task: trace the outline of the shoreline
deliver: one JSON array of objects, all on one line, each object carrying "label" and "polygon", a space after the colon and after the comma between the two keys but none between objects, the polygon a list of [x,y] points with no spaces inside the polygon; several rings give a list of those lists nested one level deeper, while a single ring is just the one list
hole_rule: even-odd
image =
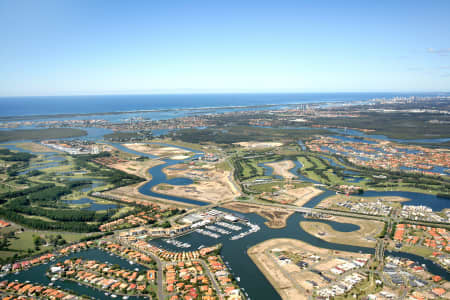
[{"label": "shoreline", "polygon": [[[375,95],[369,99],[345,100],[339,100],[335,101],[325,100],[314,101],[310,100],[306,100],[302,102],[274,103],[264,104],[242,105],[218,106],[206,106],[192,107],[172,108],[150,109],[123,111],[92,112],[82,113],[70,113],[48,114],[13,115],[5,116],[0,116],[0,121],[17,121],[41,119],[55,118],[74,117],[80,116],[113,115],[141,113],[180,111],[192,111],[201,110],[205,111],[216,110],[237,109],[273,107],[282,106],[296,106],[305,104],[316,105],[339,105],[346,104],[359,105],[363,102],[370,103],[376,99]],[[258,94],[264,95],[269,94],[297,94],[299,95],[310,94],[314,95],[316,93],[297,93],[292,93],[214,93],[198,93],[198,95],[235,95]],[[167,95],[192,95],[190,94],[155,94],[141,95],[89,95],[67,96],[43,96],[46,97],[65,97],[70,98],[95,96],[144,96]],[[0,97],[0,101],[4,98],[33,98],[33,96],[26,96],[22,97]],[[340,94],[338,93],[328,93],[331,94]]]},{"label": "shoreline", "polygon": [[[151,109],[145,110],[118,111],[102,112],[80,113],[67,113],[55,114],[33,115],[20,115],[4,116],[0,116],[0,121],[14,121],[33,120],[38,119],[59,118],[70,117],[85,116],[108,115],[132,114],[135,113],[145,113],[162,112],[179,111],[214,110],[237,109],[251,108],[270,107],[275,107],[281,105],[290,106],[294,106],[305,103],[281,103],[279,104],[263,104],[259,105],[237,106],[236,105],[232,106],[202,107],[180,108]],[[310,102],[316,104],[326,104],[330,102]],[[331,102],[334,103],[348,103],[345,101],[341,101],[339,102]]]},{"label": "shoreline", "polygon": [[358,230],[347,232],[335,230],[331,225],[312,219],[307,219],[299,223],[299,226],[307,233],[320,239],[330,243],[342,244],[363,247],[374,247],[376,244],[376,238],[382,231],[384,227],[384,222],[372,220],[368,220],[338,216],[334,216],[328,220],[340,223],[347,223],[359,226]]},{"label": "shoreline", "polygon": [[[282,209],[260,204],[248,203],[243,202],[239,201],[232,201],[220,206],[221,207],[242,213],[255,213],[267,220],[263,223],[269,228],[274,229],[281,229],[287,227],[287,221],[294,213],[293,209],[289,211]],[[282,213],[277,216],[277,212]],[[259,207],[255,207],[256,204]]]}]

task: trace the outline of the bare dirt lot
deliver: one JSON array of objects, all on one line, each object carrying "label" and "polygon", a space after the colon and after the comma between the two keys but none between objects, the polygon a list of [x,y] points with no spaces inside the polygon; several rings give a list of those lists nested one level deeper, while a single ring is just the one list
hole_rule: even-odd
[{"label": "bare dirt lot", "polygon": [[125,172],[131,174],[148,179],[148,180],[152,178],[151,177],[148,171],[151,168],[160,164],[164,163],[163,161],[155,159],[147,159],[149,160],[139,161],[132,160],[115,164],[110,165],[108,166]]},{"label": "bare dirt lot", "polygon": [[[175,203],[182,206],[186,206],[188,205],[181,204],[163,199],[156,198],[145,195],[139,192],[139,188],[147,182],[142,182],[142,183],[126,186],[121,187],[116,189],[105,192],[104,194],[109,195],[120,198],[122,201],[135,203],[143,205],[147,205],[153,203],[158,203],[160,206],[165,207],[173,206]],[[133,174],[144,178],[151,181],[151,176],[148,171],[148,169],[160,164],[165,163],[161,160],[153,159],[148,160],[140,161],[136,161],[132,160],[110,165],[109,166],[123,171],[127,173]]]},{"label": "bare dirt lot", "polygon": [[293,189],[287,189],[285,193],[296,198],[293,204],[297,205],[298,206],[302,206],[310,200],[318,195],[319,195],[324,192],[323,191],[317,188],[311,186],[309,187],[305,187]]},{"label": "bare dirt lot", "polygon": [[376,242],[374,239],[384,228],[384,223],[379,221],[368,220],[338,216],[331,219],[336,222],[351,223],[359,226],[361,228],[352,232],[342,232],[334,230],[330,225],[312,220],[310,221],[304,221],[300,222],[300,226],[307,232],[319,238],[332,243],[356,245],[357,246],[371,247],[375,246]]},{"label": "bare dirt lot", "polygon": [[341,210],[345,210],[341,207],[336,205],[336,203],[341,202],[350,201],[355,203],[362,202],[368,203],[371,202],[375,202],[379,200],[383,202],[387,205],[394,207],[400,207],[402,202],[410,200],[406,198],[397,196],[370,197],[358,196],[350,196],[339,194],[340,195],[335,195],[325,199],[321,201],[318,207],[325,208],[332,208]]},{"label": "bare dirt lot", "polygon": [[[307,299],[311,295],[313,286],[312,282],[321,286],[325,286],[327,282],[317,274],[309,270],[309,268],[303,269],[297,266],[294,262],[284,263],[277,259],[276,253],[294,253],[301,254],[300,256],[305,257],[313,255],[320,258],[318,264],[327,265],[328,269],[334,266],[332,260],[337,256],[351,259],[355,257],[368,257],[357,253],[336,251],[316,247],[299,240],[289,239],[272,239],[263,242],[252,247],[248,250],[248,254],[253,261],[271,283],[283,299]],[[311,267],[315,268],[315,264],[311,262]]]},{"label": "bare dirt lot", "polygon": [[183,177],[192,179],[195,182],[192,184],[179,186],[175,185],[169,185],[165,184],[156,186],[154,190],[159,193],[169,194],[175,196],[180,196],[203,201],[216,203],[220,201],[229,201],[240,195],[240,192],[231,181],[232,180],[231,171],[216,168],[215,164],[204,164],[201,166],[186,164],[178,164],[165,169],[164,171],[168,177]]},{"label": "bare dirt lot", "polygon": [[222,207],[234,210],[244,213],[256,213],[261,216],[269,220],[265,224],[271,228],[282,228],[286,226],[286,221],[293,213],[293,211],[286,211],[285,209],[262,205],[242,203],[243,202],[230,202]]},{"label": "bare dirt lot", "polygon": [[176,147],[163,146],[158,144],[136,143],[129,143],[125,144],[122,144],[126,147],[135,151],[153,155],[160,157],[167,157],[173,159],[180,160],[189,158],[194,153],[187,150]]},{"label": "bare dirt lot", "polygon": [[264,194],[263,197],[271,201],[274,201],[283,204],[291,204],[299,206],[302,206],[310,200],[316,196],[321,194],[323,191],[312,186],[303,187],[299,187],[295,188],[293,185],[287,184],[282,188],[278,188],[277,192],[273,194]]}]

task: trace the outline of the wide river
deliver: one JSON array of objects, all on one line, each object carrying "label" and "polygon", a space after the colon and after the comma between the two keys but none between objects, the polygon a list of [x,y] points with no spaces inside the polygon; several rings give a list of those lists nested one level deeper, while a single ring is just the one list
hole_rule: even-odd
[{"label": "wide river", "polygon": [[[343,251],[349,251],[365,253],[374,253],[374,249],[341,244],[330,243],[315,237],[304,231],[298,224],[305,219],[301,213],[295,213],[287,221],[286,227],[281,229],[271,229],[264,225],[265,219],[255,214],[239,214],[244,216],[252,223],[260,226],[261,230],[238,240],[231,241],[228,235],[223,235],[216,239],[193,232],[178,238],[179,241],[188,243],[192,246],[187,249],[181,249],[166,243],[164,239],[154,240],[150,243],[175,251],[183,251],[194,250],[202,245],[207,246],[222,243],[223,247],[221,254],[235,276],[240,278],[239,284],[251,299],[281,299],[276,291],[247,255],[247,250],[254,245],[269,239],[278,238],[290,238],[297,239],[318,247]],[[170,200],[199,205],[205,205],[209,203],[180,197],[169,196],[151,191],[154,186],[164,183],[183,185],[190,184],[192,180],[185,178],[176,178],[168,179],[162,170],[167,167],[182,162],[177,160],[165,159],[165,163],[152,168],[149,171],[153,178],[139,189],[141,193]],[[424,204],[436,209],[441,209],[448,206],[448,200],[441,198],[424,194],[393,191],[393,192],[371,192],[366,196],[385,196],[390,195],[403,196],[411,199],[410,203],[415,205]],[[41,265],[22,272],[17,275],[11,274],[5,278],[10,280],[17,279],[22,281],[29,280],[33,282],[49,283],[44,274],[50,266]],[[414,260],[426,265],[429,271],[450,280],[449,272],[430,261],[421,257],[401,252],[393,252],[387,254]],[[105,295],[96,290],[68,282],[58,282],[57,285],[99,299],[108,299]],[[112,257],[99,250],[90,250],[70,255],[96,258],[114,263],[119,262],[120,258]],[[357,225],[326,220],[317,220],[328,224],[338,231],[348,232],[360,229]],[[323,199],[333,194],[330,190],[325,192],[306,203],[306,207],[314,207]],[[119,144],[112,144],[123,151],[153,158],[153,156],[131,150]],[[132,267],[125,261],[121,260],[120,264],[124,267]],[[203,153],[191,149],[183,148],[194,152],[197,157]],[[294,168],[291,172],[295,172],[299,168]],[[246,225],[240,225],[245,230]]]}]

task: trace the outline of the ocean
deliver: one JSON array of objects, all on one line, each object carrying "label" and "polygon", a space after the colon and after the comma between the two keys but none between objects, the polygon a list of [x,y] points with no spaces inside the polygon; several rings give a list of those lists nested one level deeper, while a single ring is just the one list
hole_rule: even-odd
[{"label": "ocean", "polygon": [[406,93],[272,93],[256,94],[163,94],[141,95],[103,95],[81,96],[59,96],[37,97],[0,97],[0,116],[20,116],[66,114],[98,113],[149,110],[182,109],[191,109],[209,107],[246,106],[274,104],[278,105],[300,103],[337,102],[364,101],[376,98],[385,98],[415,96],[437,96],[437,93],[418,94]]}]

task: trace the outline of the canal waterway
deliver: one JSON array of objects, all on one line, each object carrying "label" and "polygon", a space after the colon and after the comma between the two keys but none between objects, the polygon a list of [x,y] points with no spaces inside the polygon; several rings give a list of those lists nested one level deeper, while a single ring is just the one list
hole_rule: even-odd
[{"label": "canal waterway", "polygon": [[[297,239],[318,247],[340,251],[348,251],[366,253],[374,253],[374,248],[360,247],[326,242],[304,231],[299,225],[300,221],[307,220],[301,213],[294,213],[287,221],[286,227],[281,229],[271,229],[264,225],[265,219],[255,214],[242,214],[252,223],[260,226],[260,230],[241,239],[235,240],[230,240],[228,235],[223,235],[216,239],[193,232],[178,238],[179,241],[189,243],[191,251],[201,246],[207,246],[222,243],[223,247],[221,254],[234,275],[241,278],[239,284],[251,299],[280,299],[280,296],[248,256],[247,251],[250,247],[268,239],[279,238],[290,238]],[[152,176],[151,180],[141,187],[140,192],[147,195],[191,204],[204,205],[208,203],[180,197],[169,196],[151,191],[154,186],[163,183],[182,185],[191,184],[192,180],[185,178],[178,178],[168,179],[162,170],[181,162],[177,160],[164,159],[164,164],[153,167],[149,171]],[[369,191],[363,195],[368,196],[401,196],[412,199],[404,204],[427,205],[435,209],[448,207],[448,200],[431,195],[417,193],[392,191],[382,192]],[[17,275],[11,274],[5,278],[9,280],[31,281],[46,284],[51,283],[44,275],[50,265],[40,265],[21,272]],[[400,252],[391,252],[390,255],[411,259],[421,264],[425,264],[430,272],[441,276],[450,281],[449,273],[429,260],[411,254]],[[74,283],[65,281],[56,281],[56,285],[66,289],[73,290],[81,294],[85,294],[98,299],[110,299],[102,293],[94,289],[78,285]],[[72,254],[67,257],[84,257],[115,263],[112,257],[100,250],[91,249],[78,253]],[[359,229],[357,225],[326,220],[316,220],[328,224],[334,229],[343,232],[349,232]],[[336,193],[325,189],[322,194],[305,203],[305,207],[314,207],[324,199]],[[180,249],[164,242],[164,239],[158,239],[151,242],[167,249],[179,251],[185,251],[190,249]],[[120,145],[116,145],[120,150],[139,155],[154,158],[153,156],[128,149]],[[292,172],[296,172],[302,165],[298,162]],[[200,152],[188,149],[196,153],[195,157],[201,156]],[[221,209],[228,212],[234,213],[234,211]],[[122,260],[122,264],[128,263]]]},{"label": "canal waterway", "polygon": [[[374,248],[361,247],[327,242],[312,235],[304,231],[298,224],[302,221],[307,221],[312,219],[306,219],[301,213],[294,213],[287,221],[286,227],[281,229],[271,229],[264,225],[265,219],[256,214],[240,214],[246,217],[251,223],[259,225],[261,227],[260,231],[253,233],[242,239],[233,241],[228,238],[236,232],[234,232],[216,239],[194,232],[181,237],[177,238],[178,241],[191,244],[191,249],[196,249],[202,245],[207,246],[222,243],[223,247],[221,251],[221,255],[231,269],[232,272],[235,277],[240,277],[239,285],[245,289],[251,299],[280,299],[280,297],[272,286],[249,257],[246,251],[253,246],[269,239],[284,238],[290,238],[300,240],[317,247],[339,251],[348,251],[374,254]],[[411,259],[427,266],[428,270],[445,278],[450,279],[449,273],[432,262],[421,257],[400,252],[393,252],[388,254],[394,256]],[[359,229],[359,226],[353,224],[336,222],[328,220],[315,220],[314,221],[325,223],[330,225],[334,230],[344,232],[350,232]],[[190,249],[181,249],[169,244],[165,243],[163,238],[151,241],[152,244],[174,251],[185,251]],[[230,210],[220,209],[228,212],[235,213]],[[242,232],[248,229],[243,228]],[[239,222],[237,225],[242,226]]]},{"label": "canal waterway", "polygon": [[[261,230],[242,239],[238,240],[232,241],[224,237],[218,239],[210,238],[195,232],[189,234],[178,239],[182,242],[186,242],[192,245],[192,249],[197,249],[194,247],[206,246],[219,242],[223,244],[222,255],[226,261],[229,261],[231,268],[235,271],[235,276],[239,276],[241,279],[240,285],[247,291],[251,298],[262,299],[260,298],[275,299],[279,299],[279,296],[263,275],[257,268],[246,254],[247,249],[254,245],[270,238],[291,238],[298,239],[318,247],[326,248],[341,251],[347,251],[367,253],[373,253],[375,249],[341,244],[329,243],[313,236],[304,231],[298,224],[305,218],[301,214],[296,213],[287,220],[287,226],[282,229],[271,229],[264,225],[265,219],[255,214],[245,214],[251,223],[258,224],[261,228]],[[380,192],[372,191],[365,196],[401,196],[412,199],[405,204],[419,205],[424,204],[424,201],[434,209],[438,209],[447,204],[446,199],[426,194],[407,192]],[[429,260],[425,259],[421,257],[401,252],[393,252],[392,255],[412,259],[426,265],[431,272],[450,279],[449,273]],[[155,175],[150,182],[149,186],[153,186],[168,181],[162,169],[179,161],[166,161],[166,164],[157,166],[149,170],[150,174]],[[327,223],[338,231],[347,232],[359,229],[353,224],[342,223],[326,220],[318,220],[318,221]],[[325,189],[323,193],[317,196],[306,203],[304,207],[314,207],[324,199],[336,193]],[[160,240],[153,242],[168,249],[181,251],[181,250]],[[297,170],[302,167],[300,162],[296,161],[296,166],[290,171],[297,175]],[[178,201],[190,203],[191,199],[176,197]],[[159,193],[157,196],[171,200],[175,200]]]},{"label": "canal waterway", "polygon": [[[133,270],[137,268],[140,270],[146,270],[145,267],[135,264],[131,264],[126,260],[115,255],[111,255],[107,252],[96,248],[91,248],[78,252],[72,253],[63,257],[59,257],[53,261],[52,261],[47,264],[42,264],[20,272],[17,274],[9,274],[1,279],[11,281],[17,280],[21,282],[29,281],[32,283],[43,285],[48,285],[52,282],[49,277],[46,276],[46,273],[53,264],[72,258],[79,258],[103,262],[107,262],[119,265],[122,269]],[[95,299],[111,299],[111,297],[107,296],[99,290],[67,280],[57,280],[53,282],[55,286],[65,290],[72,291],[79,295],[86,295]],[[129,299],[148,299],[143,297],[131,297],[130,295]],[[120,300],[120,297],[115,298]]]}]

